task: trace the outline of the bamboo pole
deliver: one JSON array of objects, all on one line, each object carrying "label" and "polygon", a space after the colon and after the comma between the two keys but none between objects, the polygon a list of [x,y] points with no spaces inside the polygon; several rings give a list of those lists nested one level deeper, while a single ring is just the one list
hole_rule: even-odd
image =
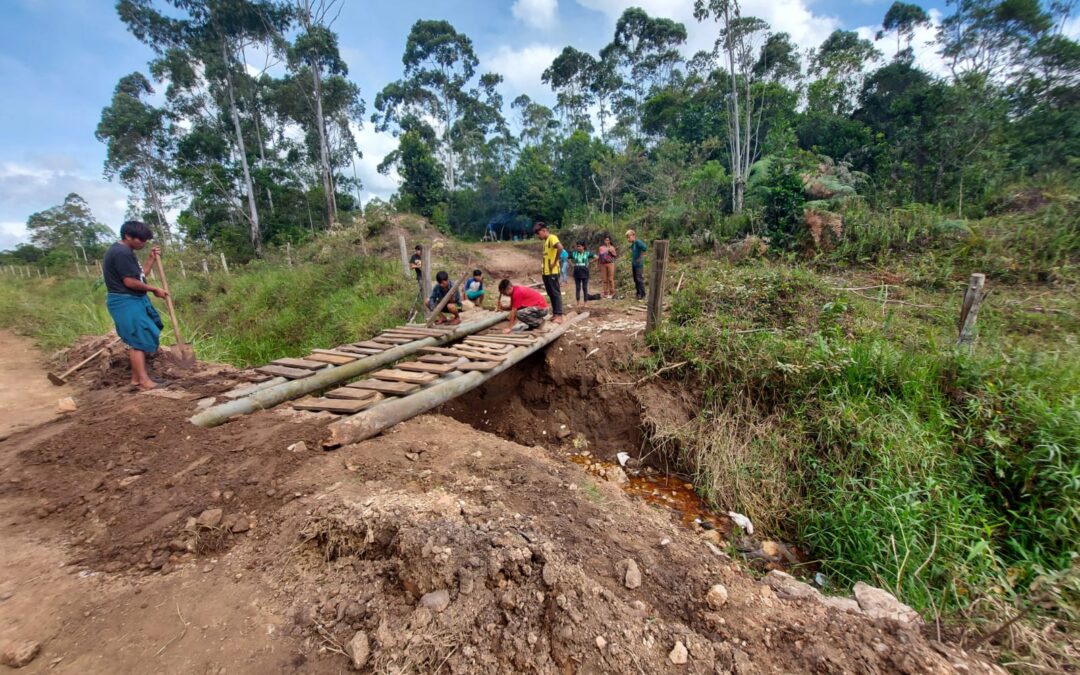
[{"label": "bamboo pole", "polygon": [[253,393],[249,396],[212,407],[190,418],[191,423],[204,427],[214,427],[222,424],[232,417],[247,414],[272,407],[288,400],[323,389],[397,361],[423,348],[446,344],[495,325],[507,318],[508,312],[499,312],[462,326],[440,337],[423,338],[344,365],[323,369],[310,376],[288,382]]},{"label": "bamboo pole", "polygon": [[386,401],[364,411],[329,424],[330,435],[323,443],[324,449],[332,449],[371,438],[389,427],[430,410],[477,387],[515,365],[552,342],[572,326],[587,318],[589,313],[579,314],[545,334],[538,334],[536,344],[518,347],[507,354],[504,361],[491,370],[470,372],[455,378],[444,380],[415,394]]},{"label": "bamboo pole", "polygon": [[[464,284],[466,279],[471,275],[467,272],[456,284],[451,286],[447,293],[431,311],[426,320],[425,326],[429,327],[433,325],[435,320],[449,302],[455,293],[455,289],[460,289]],[[459,292],[458,294],[463,300],[464,294]]]}]

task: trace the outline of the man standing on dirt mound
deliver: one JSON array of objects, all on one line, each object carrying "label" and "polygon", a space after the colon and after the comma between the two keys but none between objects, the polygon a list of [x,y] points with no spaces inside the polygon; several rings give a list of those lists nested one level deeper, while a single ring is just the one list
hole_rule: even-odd
[{"label": "man standing on dirt mound", "polygon": [[556,235],[551,234],[546,224],[538,221],[534,226],[534,232],[544,243],[542,266],[542,278],[544,286],[550,300],[554,323],[563,323],[563,312],[562,297],[560,285],[560,257],[563,247]]},{"label": "man standing on dirt mound", "polygon": [[144,265],[140,267],[135,251],[143,249],[152,237],[152,232],[146,224],[136,221],[128,221],[122,225],[120,231],[121,241],[112,245],[105,254],[102,266],[107,293],[107,308],[114,322],[117,334],[127,346],[131,368],[131,385],[142,390],[150,390],[157,386],[149,376],[146,363],[147,354],[154,354],[158,350],[160,332],[163,326],[160,316],[147,297],[147,293],[152,293],[159,298],[165,299],[169,294],[165,290],[146,284],[145,280],[160,254],[160,247],[153,247]]}]

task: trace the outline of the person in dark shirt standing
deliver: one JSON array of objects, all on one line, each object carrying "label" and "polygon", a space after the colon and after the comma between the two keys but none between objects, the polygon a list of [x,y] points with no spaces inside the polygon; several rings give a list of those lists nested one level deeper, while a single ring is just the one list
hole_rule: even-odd
[{"label": "person in dark shirt standing", "polygon": [[635,231],[631,229],[626,231],[626,236],[627,240],[630,245],[632,274],[635,286],[637,300],[641,300],[646,297],[646,293],[644,277],[644,254],[647,248],[644,242],[638,239]]},{"label": "person in dark shirt standing", "polygon": [[422,274],[422,246],[418,244],[414,249],[414,253],[409,260],[409,268],[415,271],[420,297],[422,298],[424,293]]},{"label": "person in dark shirt standing", "polygon": [[134,251],[143,249],[152,237],[152,232],[146,224],[136,221],[128,221],[123,224],[120,230],[121,241],[112,245],[105,254],[102,266],[104,280],[107,291],[107,308],[114,322],[118,336],[127,345],[131,368],[131,385],[143,390],[150,390],[157,386],[149,376],[146,361],[147,354],[154,354],[158,350],[160,333],[163,326],[160,316],[147,297],[148,292],[163,299],[169,295],[165,290],[147,284],[145,280],[155,262],[160,256],[160,247],[153,247],[144,265],[140,266]]}]

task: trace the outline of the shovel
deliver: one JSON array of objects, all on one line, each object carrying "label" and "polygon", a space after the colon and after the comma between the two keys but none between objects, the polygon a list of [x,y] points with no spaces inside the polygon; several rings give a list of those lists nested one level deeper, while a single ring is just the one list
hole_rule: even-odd
[{"label": "shovel", "polygon": [[110,348],[119,342],[120,338],[116,338],[104,347],[98,350],[88,357],[59,375],[57,375],[51,372],[47,374],[49,380],[56,386],[62,386],[66,383],[69,376],[102,354]]},{"label": "shovel", "polygon": [[175,337],[175,358],[178,365],[184,368],[191,368],[196,364],[196,358],[192,346],[182,340],[180,333],[173,302],[166,276],[160,258],[155,260],[156,271],[161,278],[162,286],[167,293],[166,302]]}]

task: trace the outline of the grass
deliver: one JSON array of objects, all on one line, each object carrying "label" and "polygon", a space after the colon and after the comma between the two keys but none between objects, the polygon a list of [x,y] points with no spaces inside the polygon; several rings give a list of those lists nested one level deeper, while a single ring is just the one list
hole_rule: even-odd
[{"label": "grass", "polygon": [[[808,545],[833,583],[843,588],[861,580],[887,589],[929,615],[960,619],[985,631],[1034,602],[1037,606],[1044,663],[1062,664],[1075,655],[1075,620],[1064,605],[1039,599],[1075,566],[1080,530],[1080,324],[1070,289],[992,284],[994,291],[980,316],[980,339],[974,354],[952,347],[962,280],[946,279],[942,290],[918,285],[891,285],[889,297],[907,304],[885,303],[882,289],[849,291],[871,285],[863,274],[849,279],[827,277],[812,268],[757,262],[738,266],[710,263],[671,298],[670,322],[650,338],[654,355],[642,365],[647,372],[684,360],[687,365],[664,374],[694,387],[700,394],[702,413],[688,425],[674,429],[664,420],[645,420],[655,443],[693,473],[699,492],[718,507],[748,514],[760,526]],[[995,639],[1004,650],[1032,652],[1018,627]]]},{"label": "grass", "polygon": [[[290,266],[257,262],[234,270],[230,276],[218,271],[209,277],[189,273],[189,277],[170,280],[184,339],[192,343],[199,359],[247,366],[286,356],[301,356],[314,347],[331,347],[404,320],[415,296],[415,286],[402,277],[399,265],[374,258],[354,256],[329,256]],[[100,335],[112,329],[112,322],[104,306],[105,291],[99,279],[61,278],[19,280],[0,277],[0,325],[33,337],[42,347],[53,349],[69,346],[82,335]],[[165,344],[173,343],[172,333],[164,303],[155,301],[167,325],[161,337]]]}]

